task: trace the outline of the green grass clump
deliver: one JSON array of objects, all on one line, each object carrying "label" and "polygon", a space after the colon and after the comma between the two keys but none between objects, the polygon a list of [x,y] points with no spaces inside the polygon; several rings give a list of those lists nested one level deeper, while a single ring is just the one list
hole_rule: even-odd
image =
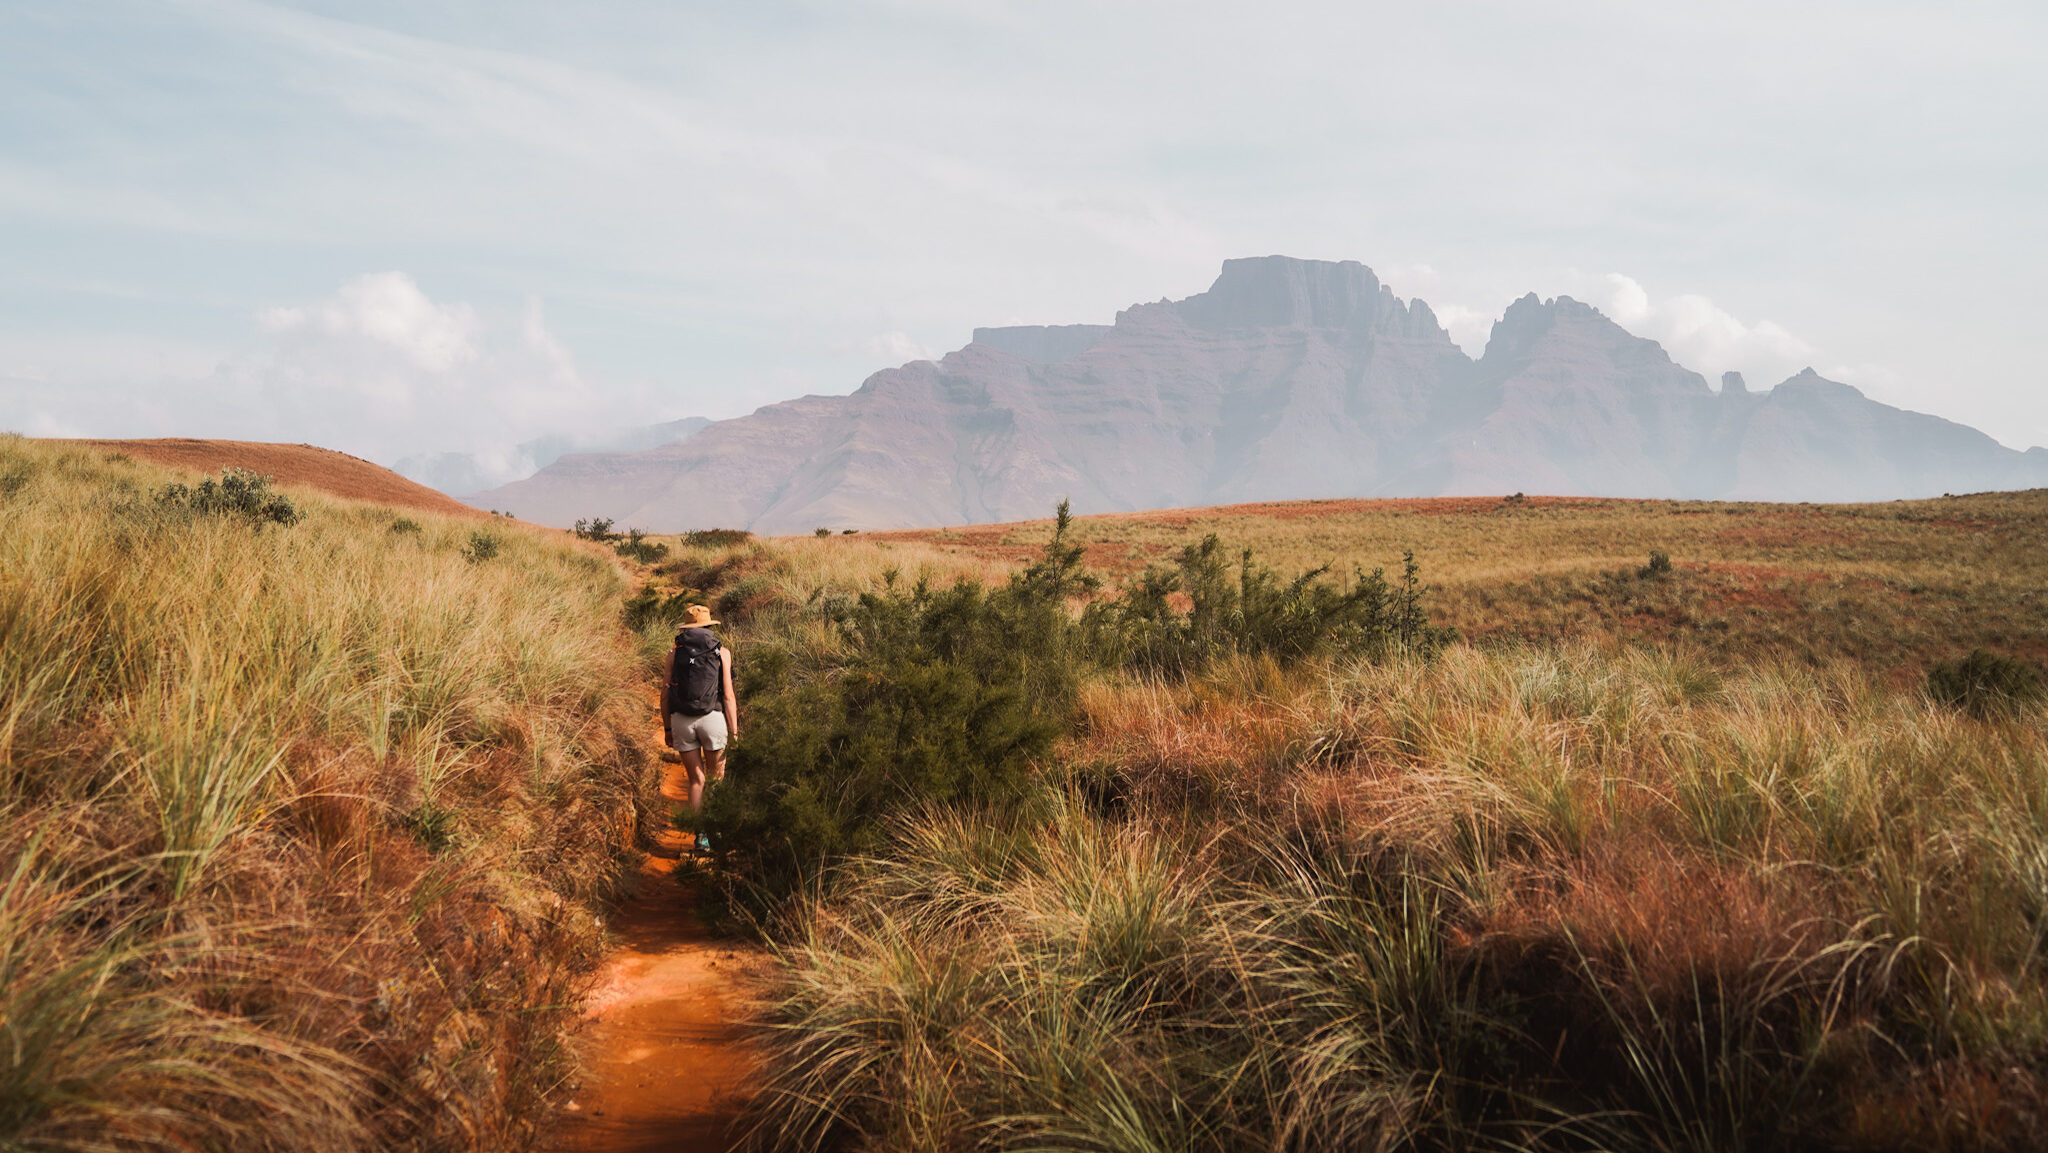
[{"label": "green grass clump", "polygon": [[0,1082],[0,1148],[369,1150],[526,1147],[561,1068],[568,1005],[602,937],[596,916],[633,834],[644,722],[632,702],[642,658],[615,626],[621,582],[611,569],[535,533],[501,526],[491,564],[474,564],[474,523],[291,493],[292,519],[266,514],[284,496],[225,481],[183,490],[177,474],[12,437],[0,441],[0,476],[23,478],[0,501]]},{"label": "green grass clump", "polygon": [[1979,648],[1958,661],[1937,663],[1927,674],[1927,692],[1937,701],[1982,717],[1997,714],[2012,714],[2042,699],[2045,690],[2040,671],[2028,663]]}]

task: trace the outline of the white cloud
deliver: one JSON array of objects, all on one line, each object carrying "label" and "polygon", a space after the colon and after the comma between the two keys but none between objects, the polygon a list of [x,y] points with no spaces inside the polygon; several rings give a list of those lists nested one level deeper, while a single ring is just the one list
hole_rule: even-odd
[{"label": "white cloud", "polygon": [[1482,353],[1494,322],[1499,318],[1496,312],[1476,309],[1454,304],[1437,305],[1431,302],[1431,308],[1453,341],[1475,357]]},{"label": "white cloud", "polygon": [[204,369],[140,371],[133,360],[82,381],[69,372],[63,382],[9,378],[0,399],[0,422],[36,435],[191,436],[318,443],[389,465],[407,457],[449,452],[471,454],[490,484],[530,473],[533,463],[513,446],[538,437],[608,434],[678,416],[647,384],[596,384],[580,370],[572,353],[548,328],[540,301],[530,298],[519,313],[494,317],[463,301],[437,301],[403,271],[352,277],[326,299],[260,309],[256,342]]},{"label": "white cloud", "polygon": [[440,374],[477,359],[478,322],[473,309],[464,304],[436,306],[407,274],[393,271],[360,276],[345,283],[332,300],[314,306],[268,308],[257,317],[265,329],[285,337],[308,335],[344,341],[364,340],[390,348],[423,370]]},{"label": "white cloud", "polygon": [[904,332],[892,331],[871,337],[865,344],[866,351],[897,364],[913,361],[935,359],[936,353]]},{"label": "white cloud", "polygon": [[1724,371],[1741,371],[1751,388],[1768,388],[1813,363],[1815,348],[1768,319],[1746,323],[1701,294],[1683,294],[1656,301],[1638,281],[1623,274],[1608,274],[1597,288],[1604,298],[1596,302],[1618,323],[1635,334],[1658,341],[1675,361],[1716,381]]},{"label": "white cloud", "polygon": [[901,330],[890,330],[861,339],[837,341],[831,346],[834,352],[882,362],[884,366],[892,367],[918,360],[934,360],[941,353]]},{"label": "white cloud", "polygon": [[265,309],[259,318],[270,339],[268,347],[228,360],[213,376],[214,384],[237,396],[275,427],[277,436],[309,428],[320,442],[383,462],[437,452],[470,453],[494,480],[511,479],[526,468],[511,446],[544,434],[583,435],[654,422],[673,415],[655,408],[647,386],[598,385],[581,372],[572,353],[548,328],[540,300],[529,297],[519,315],[493,324],[466,302],[437,302],[402,271],[351,278],[327,301]]}]

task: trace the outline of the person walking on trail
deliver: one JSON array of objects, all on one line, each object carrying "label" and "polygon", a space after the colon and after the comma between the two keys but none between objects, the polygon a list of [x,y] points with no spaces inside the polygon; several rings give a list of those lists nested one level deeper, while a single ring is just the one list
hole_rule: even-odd
[{"label": "person walking on trail", "polygon": [[[739,719],[732,675],[732,655],[710,628],[718,623],[705,605],[689,605],[664,666],[665,688],[663,698],[668,744],[678,752],[688,776],[686,798],[693,814],[701,813],[706,784],[724,777],[724,747],[739,736]],[[708,852],[709,836],[698,833],[697,849]],[[675,790],[664,788],[664,793],[681,801]]]}]

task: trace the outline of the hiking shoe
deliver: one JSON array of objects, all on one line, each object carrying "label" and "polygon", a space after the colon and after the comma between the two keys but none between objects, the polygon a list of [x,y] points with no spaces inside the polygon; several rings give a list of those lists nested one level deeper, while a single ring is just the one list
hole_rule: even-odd
[{"label": "hiking shoe", "polygon": [[711,851],[711,841],[707,833],[698,833],[696,840],[696,847],[699,852],[708,853]]}]

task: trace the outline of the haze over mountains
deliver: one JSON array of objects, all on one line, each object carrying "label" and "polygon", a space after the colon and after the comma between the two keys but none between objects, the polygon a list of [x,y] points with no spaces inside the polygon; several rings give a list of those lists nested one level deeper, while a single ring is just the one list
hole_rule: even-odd
[{"label": "haze over mountains", "polygon": [[564,434],[550,434],[517,444],[508,452],[492,455],[444,452],[406,457],[392,465],[392,470],[407,478],[454,496],[464,496],[531,475],[570,452],[602,452],[629,453],[681,441],[712,423],[705,417],[692,417],[626,430],[604,437],[580,437]]},{"label": "haze over mountains", "polygon": [[2048,485],[2048,450],[2015,451],[1953,421],[1893,408],[1808,370],[1760,394],[1729,373],[1718,390],[1586,303],[1528,295],[1508,307],[1477,361],[1456,346],[1425,302],[1399,300],[1364,265],[1275,257],[1229,260],[1209,292],[1125,309],[1112,324],[976,329],[972,343],[941,358],[877,372],[850,396],[811,396],[772,405],[645,451],[566,454],[527,479],[472,496],[472,501],[556,526],[594,515],[657,532],[721,526],[771,533],[997,522],[1045,515],[1064,497],[1081,513],[1301,498],[1508,494],[1834,501],[1878,500]]}]

